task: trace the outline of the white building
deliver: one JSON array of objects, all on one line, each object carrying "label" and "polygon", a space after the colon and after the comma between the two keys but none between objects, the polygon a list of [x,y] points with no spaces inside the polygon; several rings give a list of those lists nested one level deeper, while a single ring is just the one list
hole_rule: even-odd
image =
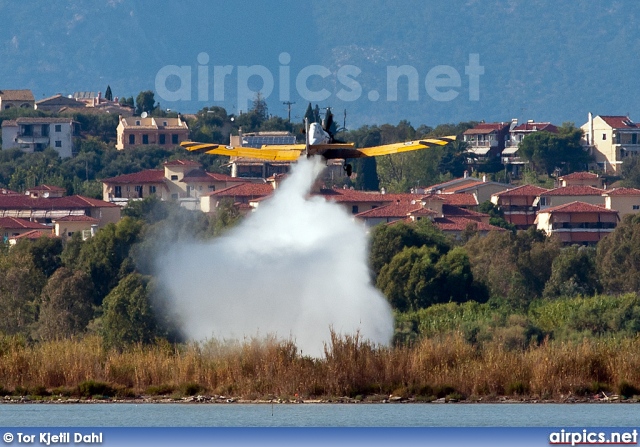
[{"label": "white building", "polygon": [[14,120],[6,120],[2,122],[2,149],[7,149],[18,148],[29,153],[42,151],[48,147],[52,148],[58,152],[62,158],[67,158],[72,156],[73,138],[77,133],[77,127],[78,123],[69,118],[33,118],[21,117]]}]

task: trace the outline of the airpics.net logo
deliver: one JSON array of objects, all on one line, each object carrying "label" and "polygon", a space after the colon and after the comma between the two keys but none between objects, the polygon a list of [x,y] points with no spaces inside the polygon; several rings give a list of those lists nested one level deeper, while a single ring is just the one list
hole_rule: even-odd
[{"label": "airpics.net logo", "polygon": [[291,55],[283,51],[278,58],[277,75],[264,65],[210,65],[210,55],[203,51],[197,55],[197,65],[194,71],[192,66],[165,65],[157,73],[155,79],[155,92],[162,101],[169,102],[196,100],[203,103],[222,102],[228,99],[224,96],[235,88],[238,111],[245,110],[258,92],[267,100],[277,89],[278,101],[291,101],[293,90],[302,99],[309,102],[320,102],[329,100],[333,96],[340,101],[353,102],[364,98],[372,102],[383,100],[390,102],[405,100],[415,102],[429,98],[439,102],[454,101],[466,88],[469,101],[480,101],[480,76],[486,72],[480,62],[480,56],[476,53],[469,54],[468,62],[464,67],[464,76],[456,67],[449,65],[437,65],[422,74],[413,65],[389,65],[385,67],[386,88],[365,90],[361,82],[363,71],[355,65],[343,65],[333,71],[324,65],[307,65],[293,74],[291,68]]}]

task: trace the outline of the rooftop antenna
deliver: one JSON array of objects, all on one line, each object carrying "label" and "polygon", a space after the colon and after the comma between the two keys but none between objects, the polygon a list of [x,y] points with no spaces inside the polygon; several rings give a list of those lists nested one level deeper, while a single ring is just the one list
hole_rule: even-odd
[{"label": "rooftop antenna", "polygon": [[291,112],[291,105],[295,104],[295,102],[287,101],[283,102],[283,104],[287,106],[288,106],[288,122],[290,122]]}]

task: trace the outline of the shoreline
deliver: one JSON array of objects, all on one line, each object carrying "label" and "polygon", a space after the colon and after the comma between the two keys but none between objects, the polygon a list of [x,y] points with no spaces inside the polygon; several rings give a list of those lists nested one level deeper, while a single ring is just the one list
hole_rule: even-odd
[{"label": "shoreline", "polygon": [[593,404],[601,404],[624,403],[631,404],[640,402],[638,398],[625,398],[617,395],[584,397],[569,396],[558,399],[540,399],[532,397],[523,397],[519,398],[503,396],[495,397],[482,397],[475,399],[465,399],[461,400],[441,398],[433,400],[406,398],[399,396],[391,396],[387,397],[373,396],[362,399],[357,399],[346,397],[341,397],[318,399],[246,399],[234,397],[198,395],[189,397],[175,398],[164,396],[142,396],[135,398],[64,398],[60,397],[38,398],[33,398],[26,396],[6,396],[0,399],[0,404],[54,404],[58,405],[87,404],[207,404],[234,404],[281,405],[346,404],[355,405],[360,404],[369,405],[392,404],[503,404],[580,404],[584,403]]}]

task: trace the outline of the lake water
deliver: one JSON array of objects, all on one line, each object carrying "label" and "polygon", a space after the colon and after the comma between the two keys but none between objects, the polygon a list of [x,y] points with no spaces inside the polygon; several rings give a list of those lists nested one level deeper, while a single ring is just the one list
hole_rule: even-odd
[{"label": "lake water", "polygon": [[9,427],[247,427],[552,427],[586,427],[590,426],[613,427],[628,427],[637,426],[640,420],[640,405],[619,403],[581,404],[357,404],[163,404],[0,404],[0,426]]}]

